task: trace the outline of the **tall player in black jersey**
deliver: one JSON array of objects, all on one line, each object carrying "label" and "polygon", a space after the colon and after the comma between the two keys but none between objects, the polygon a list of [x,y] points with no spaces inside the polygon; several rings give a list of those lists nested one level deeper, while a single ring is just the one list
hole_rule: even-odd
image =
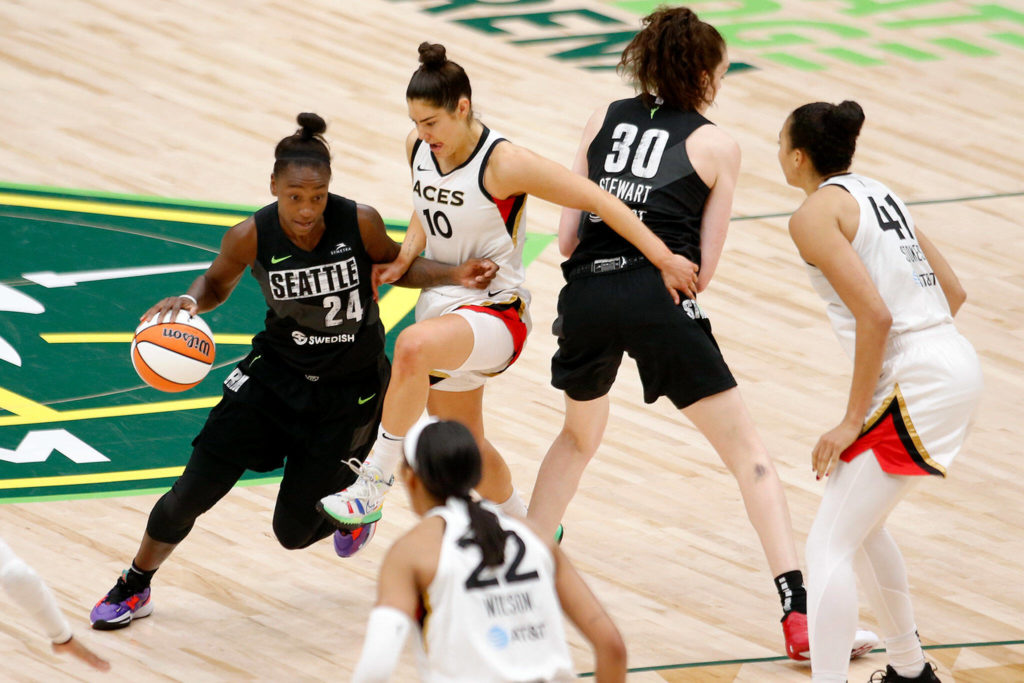
[{"label": "tall player in black jersey", "polygon": [[[607,227],[600,216],[565,209],[559,229],[559,249],[568,259],[562,266],[567,283],[560,294],[555,329],[559,347],[552,360],[552,384],[565,392],[565,424],[542,462],[528,512],[544,533],[554,533],[587,465],[601,441],[609,413],[608,396],[624,352],[636,360],[647,404],[665,395],[704,434],[738,482],[750,520],[758,534],[783,603],[787,655],[795,659],[808,658],[806,598],[783,487],[710,329],[710,323],[694,297],[675,304],[665,291],[657,272],[633,246]],[[729,64],[724,41],[718,31],[685,7],[661,8],[644,19],[644,26],[625,49],[619,66],[641,90],[637,97],[614,102],[594,113],[586,126],[573,169],[622,199],[671,249],[699,266],[697,292],[703,291],[711,281],[724,245],[740,163],[740,149],[733,139],[703,116],[719,91]],[[858,643],[866,652],[876,640]]]},{"label": "tall player in black jersey", "polygon": [[[137,555],[114,587],[93,609],[90,616],[94,629],[120,629],[152,612],[150,581],[153,574],[191,530],[196,519],[223,497],[247,470],[266,472],[285,466],[272,522],[275,535],[285,549],[302,549],[334,533],[336,528],[320,517],[314,506],[320,497],[348,485],[356,477],[347,460],[364,460],[376,434],[390,371],[371,275],[372,264],[391,262],[401,249],[389,236],[376,209],[328,192],[331,171],[325,121],[315,114],[299,114],[300,129],[277,144],[270,188],[278,200],[226,231],[217,258],[183,295],[162,299],[141,317],[174,316],[183,308],[193,315],[214,309],[227,299],[248,267],[259,283],[268,306],[264,329],[253,339],[253,350],[224,381],[223,396],[193,443],[193,453],[182,475],[153,508]],[[453,268],[418,259],[399,284],[416,287],[446,284],[485,288],[497,271],[494,263],[478,259]],[[373,524],[352,532],[335,532],[335,551],[345,558],[360,549],[373,534]]]}]

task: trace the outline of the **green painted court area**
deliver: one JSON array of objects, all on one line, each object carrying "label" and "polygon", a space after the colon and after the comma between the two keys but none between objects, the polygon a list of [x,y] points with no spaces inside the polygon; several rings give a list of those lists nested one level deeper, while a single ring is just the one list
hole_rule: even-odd
[{"label": "green painted court area", "polygon": [[[0,367],[0,502],[91,497],[165,490],[177,476],[190,456],[190,442],[221,393],[221,382],[248,351],[251,338],[261,328],[266,308],[255,280],[246,275],[225,305],[202,316],[213,330],[217,346],[215,367],[200,385],[183,393],[161,393],[141,383],[129,360],[130,338],[141,314],[159,299],[183,291],[217,254],[222,233],[256,208],[0,184],[0,241],[4,246],[0,269]],[[381,289],[381,314],[388,331],[389,354],[398,330],[411,323],[417,291],[385,287]],[[554,236],[529,234],[526,249],[529,264]],[[242,481],[249,484],[275,481],[279,478],[250,472]],[[405,225],[388,222],[389,233],[400,242]]]}]

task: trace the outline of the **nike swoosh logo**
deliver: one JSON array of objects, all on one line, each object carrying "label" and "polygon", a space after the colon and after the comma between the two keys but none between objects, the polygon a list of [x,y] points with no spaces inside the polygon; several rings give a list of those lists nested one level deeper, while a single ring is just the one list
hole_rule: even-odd
[{"label": "nike swoosh logo", "polygon": [[365,398],[360,397],[359,399],[358,397],[358,404],[361,405],[365,404],[376,396],[376,393],[375,393]]},{"label": "nike swoosh logo", "polygon": [[279,257],[271,257],[271,262],[272,264],[276,264],[288,259],[292,257],[292,255],[285,255],[287,256]]},{"label": "nike swoosh logo", "polygon": [[493,292],[489,290],[488,292],[488,296],[490,297],[494,297],[503,292],[507,290],[498,290]]},{"label": "nike swoosh logo", "polygon": [[432,169],[425,167],[423,167],[419,165],[417,165],[416,170],[421,171],[429,171]]}]

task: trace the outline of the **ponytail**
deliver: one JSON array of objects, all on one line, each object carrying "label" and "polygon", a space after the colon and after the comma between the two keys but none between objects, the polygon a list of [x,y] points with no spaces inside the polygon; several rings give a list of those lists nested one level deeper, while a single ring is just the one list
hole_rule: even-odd
[{"label": "ponytail", "polygon": [[494,513],[486,509],[478,502],[472,499],[471,490],[479,483],[482,472],[482,463],[478,445],[467,427],[456,421],[436,421],[427,424],[417,431],[407,434],[405,447],[415,449],[411,457],[406,453],[407,461],[430,495],[443,501],[453,497],[464,501],[467,507],[472,535],[472,542],[480,546],[485,566],[499,566],[504,564],[506,535]]}]

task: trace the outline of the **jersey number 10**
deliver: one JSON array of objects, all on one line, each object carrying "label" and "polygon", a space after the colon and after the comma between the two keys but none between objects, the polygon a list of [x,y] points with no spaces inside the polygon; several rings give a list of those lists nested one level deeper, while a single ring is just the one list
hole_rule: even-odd
[{"label": "jersey number 10", "polygon": [[423,212],[429,231],[432,236],[439,236],[446,239],[451,238],[453,233],[451,222],[444,212],[439,210],[434,212],[433,218],[429,209],[424,209]]}]

